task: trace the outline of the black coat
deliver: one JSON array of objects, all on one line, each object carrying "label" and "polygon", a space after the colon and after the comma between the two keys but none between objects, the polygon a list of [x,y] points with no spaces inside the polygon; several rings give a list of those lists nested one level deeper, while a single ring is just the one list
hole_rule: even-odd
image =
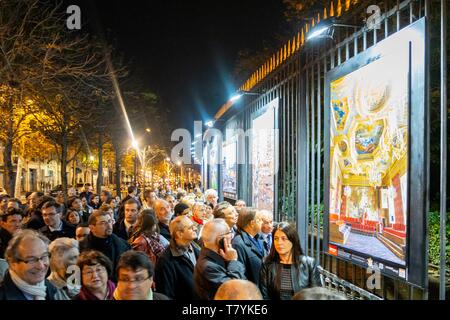
[{"label": "black coat", "polygon": [[247,232],[241,231],[233,238],[232,242],[233,248],[237,251],[238,255],[238,260],[244,264],[245,268],[245,275],[248,280],[258,285],[259,283],[259,276],[264,257],[266,254],[264,247],[263,240],[259,238],[257,240],[260,245],[263,252],[261,253],[255,244],[251,241],[250,236]]},{"label": "black coat", "polygon": [[0,227],[0,258],[2,259],[4,258],[4,254],[8,245],[8,243],[12,237],[12,235],[5,229]]},{"label": "black coat", "polygon": [[160,231],[160,235],[161,235],[169,241],[171,240],[171,236],[170,234],[169,227],[166,225],[160,222],[158,224]]},{"label": "black coat", "polygon": [[129,235],[127,232],[127,230],[125,224],[124,219],[123,219],[116,222],[113,227],[113,233],[115,234],[126,241],[128,241],[131,234]]},{"label": "black coat", "polygon": [[200,253],[194,272],[194,280],[195,290],[199,298],[203,300],[212,300],[221,284],[232,279],[246,279],[245,274],[245,268],[243,264],[237,260],[233,260],[229,262],[224,260],[219,254],[207,248],[203,247]]},{"label": "black coat", "polygon": [[51,231],[48,226],[44,226],[38,230],[44,235],[51,241],[52,241],[58,238],[64,237],[75,238],[76,227],[62,220],[62,229],[58,231]]},{"label": "black coat", "polygon": [[[184,255],[174,255],[172,249],[171,251],[172,243],[157,260],[155,271],[155,279],[156,291],[162,293],[172,299],[179,300],[192,300],[196,299],[193,275],[195,267],[191,260]],[[193,244],[193,248],[194,254],[197,260],[201,250]]]},{"label": "black coat", "polygon": [[[14,284],[8,271],[7,271],[5,275],[3,283],[0,286],[0,300],[27,300],[23,292]],[[57,294],[58,290],[51,282],[45,279],[46,291],[47,295],[46,296],[46,300],[56,300],[55,295]]]},{"label": "black coat", "polygon": [[[320,286],[323,286],[323,282],[322,277],[319,271],[319,266],[313,257],[301,256],[298,269],[293,265],[291,265],[291,271],[292,283],[294,294],[305,288]],[[261,270],[259,288],[264,299],[276,300],[280,300],[281,272],[282,267],[280,263],[275,263],[264,263]]]},{"label": "black coat", "polygon": [[[80,252],[88,250],[96,250],[101,252],[105,254],[111,261],[113,265],[113,274],[116,269],[120,256],[126,251],[131,250],[131,246],[124,240],[120,238],[114,234],[105,239],[96,237],[91,233],[79,243],[80,248]],[[116,279],[113,276],[112,279]]]}]

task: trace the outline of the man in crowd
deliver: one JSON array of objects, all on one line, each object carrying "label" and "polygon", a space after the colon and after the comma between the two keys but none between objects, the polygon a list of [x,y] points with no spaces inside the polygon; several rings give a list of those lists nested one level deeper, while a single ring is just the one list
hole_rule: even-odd
[{"label": "man in crowd", "polygon": [[80,199],[82,198],[86,198],[88,204],[91,203],[93,192],[93,188],[90,183],[85,183],[83,192],[80,193]]},{"label": "man in crowd", "polygon": [[273,219],[273,214],[271,211],[265,210],[260,210],[262,217],[263,225],[262,223],[261,232],[262,238],[264,242],[264,246],[267,253],[267,255],[270,251],[272,244]]},{"label": "man in crowd", "polygon": [[156,290],[172,299],[179,300],[195,300],[196,296],[194,288],[193,273],[196,262],[199,255],[200,249],[194,241],[197,237],[196,228],[194,223],[188,217],[181,215],[172,220],[169,227],[171,235],[170,245],[159,258],[156,265],[155,272]]},{"label": "man in crowd", "polygon": [[168,297],[162,294],[158,293],[152,291],[154,268],[149,258],[145,253],[137,251],[128,251],[121,256],[117,266],[117,276],[118,280],[116,289],[114,293],[114,300],[168,300]]},{"label": "man in crowd", "polygon": [[44,226],[45,226],[39,206],[43,202],[45,195],[41,192],[33,192],[29,197],[28,208],[25,214],[26,218],[26,223],[24,222],[27,228],[32,228],[30,229],[38,230]]},{"label": "man in crowd", "polygon": [[225,201],[223,201],[216,206],[213,212],[214,216],[214,218],[223,218],[226,222],[230,228],[232,232],[232,238],[234,238],[237,230],[236,225],[238,218],[238,214],[234,206],[232,206],[229,202]]},{"label": "man in crowd", "polygon": [[132,185],[131,185],[126,189],[128,189],[128,193],[127,196],[123,199],[119,208],[119,217],[118,221],[119,221],[123,219],[125,215],[125,211],[124,204],[130,199],[134,199],[137,201],[138,201],[140,207],[142,207],[142,205],[141,201],[138,196],[138,190],[136,186]]},{"label": "man in crowd", "polygon": [[133,198],[129,198],[124,204],[124,219],[117,221],[114,226],[113,232],[118,236],[127,241],[130,237],[132,235],[134,226],[136,223],[138,215],[140,209],[140,205],[138,201]]},{"label": "man in crowd", "polygon": [[12,208],[14,208],[18,210],[22,210],[22,205],[19,199],[15,198],[10,198],[8,201],[7,205],[7,209]]},{"label": "man in crowd", "polygon": [[238,221],[239,232],[233,240],[232,243],[238,254],[238,259],[245,267],[245,275],[248,280],[259,286],[259,275],[264,257],[266,253],[264,248],[263,241],[260,237],[262,222],[261,214],[254,208],[245,207],[241,210]]},{"label": "man in crowd", "polygon": [[213,210],[217,204],[218,198],[218,194],[216,190],[213,189],[209,189],[205,191],[205,201],[207,205],[209,205]]},{"label": "man in crowd", "polygon": [[51,200],[44,203],[41,208],[42,216],[44,220],[45,226],[38,230],[42,233],[51,241],[61,237],[75,238],[75,226],[70,225],[66,221],[62,220],[62,210],[61,206],[53,200]]},{"label": "man in crowd", "polygon": [[220,286],[213,300],[263,300],[261,293],[257,286],[253,283],[247,280],[233,279],[225,282]]},{"label": "man in crowd", "polygon": [[202,230],[204,226],[204,225],[207,221],[207,209],[205,204],[201,202],[195,202],[192,206],[192,219],[197,228],[198,239],[200,239],[202,235]]},{"label": "man in crowd", "polygon": [[55,300],[59,290],[47,280],[46,277],[49,266],[49,257],[48,246],[49,240],[43,235],[33,230],[28,229],[17,232],[11,240],[5,254],[6,259],[9,265],[9,269],[6,273],[3,282],[0,286],[0,300]]},{"label": "man in crowd", "polygon": [[167,194],[164,196],[164,200],[168,202],[170,206],[172,213],[174,210],[174,208],[176,204],[176,201],[174,197],[171,194]]},{"label": "man in crowd", "polygon": [[238,254],[231,244],[231,231],[224,219],[212,219],[204,226],[202,235],[203,245],[194,272],[194,280],[196,292],[200,299],[208,300],[212,300],[221,284],[230,279],[245,279],[245,268],[243,264],[238,261]]},{"label": "man in crowd", "polygon": [[113,264],[114,270],[117,265],[121,254],[131,249],[131,246],[124,240],[113,233],[112,219],[108,213],[98,210],[93,212],[89,218],[89,227],[91,232],[85,239],[80,242],[80,252],[87,250],[96,250],[101,252],[109,258]]},{"label": "man in crowd", "polygon": [[154,206],[154,211],[159,222],[158,225],[160,229],[160,234],[164,237],[169,241],[170,241],[171,237],[169,227],[169,225],[173,215],[173,211],[171,209],[169,203],[164,200],[160,199],[159,199],[155,201]]},{"label": "man in crowd", "polygon": [[80,223],[76,228],[76,240],[80,242],[84,239],[90,234],[90,230],[89,225],[88,223]]},{"label": "man in crowd", "polygon": [[71,197],[70,199],[69,197],[67,204],[68,204],[68,208],[72,210],[77,212],[80,217],[80,220],[83,222],[87,222],[88,220],[89,214],[88,212],[83,210],[82,202],[81,199],[80,199],[76,197]]},{"label": "man in crowd", "polygon": [[237,200],[235,204],[235,208],[238,210],[240,210],[245,207],[246,207],[246,202],[244,200],[240,199],[238,200]]},{"label": "man in crowd", "polygon": [[3,258],[7,247],[9,242],[16,232],[22,229],[22,221],[23,215],[22,211],[14,208],[9,208],[4,212],[0,213],[0,258]]},{"label": "man in crowd", "polygon": [[157,197],[155,192],[151,190],[146,190],[144,193],[143,209],[153,209],[154,203],[156,201]]}]

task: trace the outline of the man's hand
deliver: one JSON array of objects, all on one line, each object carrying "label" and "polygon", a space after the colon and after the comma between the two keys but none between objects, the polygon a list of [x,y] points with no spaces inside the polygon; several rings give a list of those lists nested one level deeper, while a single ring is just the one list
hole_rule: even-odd
[{"label": "man's hand", "polygon": [[227,261],[237,260],[238,256],[237,251],[233,248],[231,244],[227,238],[224,238],[224,246],[225,250],[221,249],[219,249],[219,254]]}]

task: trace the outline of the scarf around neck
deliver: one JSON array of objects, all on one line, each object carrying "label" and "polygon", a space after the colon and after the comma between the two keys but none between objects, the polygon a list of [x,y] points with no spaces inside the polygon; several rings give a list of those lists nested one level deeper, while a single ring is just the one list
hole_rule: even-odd
[{"label": "scarf around neck", "polygon": [[19,277],[14,271],[10,269],[9,271],[11,278],[11,279],[16,286],[23,292],[29,295],[33,296],[33,300],[45,300],[47,295],[46,290],[45,280],[35,285],[31,285],[26,282]]}]

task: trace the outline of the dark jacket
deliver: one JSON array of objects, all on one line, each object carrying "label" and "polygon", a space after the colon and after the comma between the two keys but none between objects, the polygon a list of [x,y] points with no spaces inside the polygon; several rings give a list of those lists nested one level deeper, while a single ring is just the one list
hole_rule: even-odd
[{"label": "dark jacket", "polygon": [[160,231],[160,235],[161,235],[169,241],[171,240],[171,236],[170,234],[169,227],[166,225],[160,222],[158,224]]},{"label": "dark jacket", "polygon": [[126,241],[128,241],[128,240],[132,233],[132,230],[129,235],[127,232],[127,230],[125,224],[124,219],[123,219],[116,222],[113,227],[113,233],[115,234]]},{"label": "dark jacket", "polygon": [[[80,248],[80,252],[88,250],[96,250],[101,252],[105,254],[111,261],[113,265],[113,270],[115,270],[119,260],[120,255],[125,252],[131,249],[131,246],[124,240],[113,234],[109,237],[104,239],[95,237],[91,232],[86,238],[79,243]],[[115,280],[115,276],[111,279]]]},{"label": "dark jacket", "polygon": [[[291,265],[291,274],[294,293],[296,293],[302,289],[312,287],[323,286],[323,283],[321,275],[319,271],[319,266],[312,257],[305,256],[301,256],[298,269],[293,265]],[[280,300],[281,270],[281,264],[277,262],[278,263],[264,263],[261,270],[259,288],[264,299],[276,300]]]},{"label": "dark jacket", "polygon": [[[14,284],[8,271],[7,271],[5,275],[3,283],[0,286],[0,300],[27,300],[23,292]],[[58,289],[49,281],[45,278],[46,291],[47,295],[46,296],[46,300],[56,300],[55,296],[58,292]]]},{"label": "dark jacket", "polygon": [[224,260],[219,254],[209,249],[203,247],[200,253],[194,272],[194,282],[195,290],[199,298],[203,300],[212,300],[221,284],[228,280],[235,279],[245,279],[245,267],[241,262],[234,260],[229,262]]},{"label": "dark jacket", "polygon": [[29,214],[30,218],[24,227],[25,228],[27,228],[37,230],[38,230],[46,225],[44,221],[41,213],[39,209],[34,209],[36,210],[31,210],[27,213],[27,217]]},{"label": "dark jacket", "polygon": [[264,257],[266,254],[264,247],[263,241],[257,235],[257,240],[260,246],[263,251],[261,253],[260,251],[250,238],[250,236],[246,231],[241,231],[235,235],[232,241],[233,248],[237,251],[238,255],[238,260],[244,264],[245,268],[245,275],[248,280],[258,285],[259,283],[259,276]]},{"label": "dark jacket", "polygon": [[4,258],[4,254],[8,245],[8,243],[12,237],[12,235],[5,229],[0,227],[0,258],[2,259]]},{"label": "dark jacket", "polygon": [[[195,266],[187,256],[183,255],[172,243],[157,260],[155,271],[155,279],[156,291],[164,294],[172,299],[179,300],[194,300],[197,298],[195,292],[193,275]],[[194,244],[192,244],[193,251],[196,259],[198,259],[201,250]]]},{"label": "dark jacket", "polygon": [[40,232],[44,235],[51,241],[52,241],[58,238],[64,237],[75,238],[75,235],[76,227],[70,224],[69,224],[63,220],[61,220],[62,222],[62,229],[58,231],[51,231],[47,225],[39,229]]}]

